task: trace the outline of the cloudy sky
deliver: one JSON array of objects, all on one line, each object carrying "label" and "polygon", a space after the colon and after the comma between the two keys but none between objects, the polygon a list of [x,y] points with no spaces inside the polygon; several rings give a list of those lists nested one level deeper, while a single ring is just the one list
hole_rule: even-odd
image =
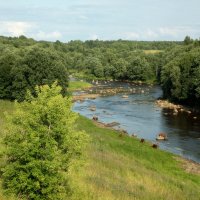
[{"label": "cloudy sky", "polygon": [[84,40],[94,39],[107,40],[123,39],[136,40],[183,40],[186,35],[189,35],[194,38],[200,38],[200,0],[0,0],[0,35],[11,36],[15,36],[24,35],[39,40],[45,40],[56,41],[54,40],[67,41],[79,39]]}]

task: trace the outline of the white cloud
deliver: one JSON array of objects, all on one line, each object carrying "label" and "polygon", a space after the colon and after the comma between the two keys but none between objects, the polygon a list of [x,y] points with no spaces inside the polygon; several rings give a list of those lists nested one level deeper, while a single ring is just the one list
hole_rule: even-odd
[{"label": "white cloud", "polygon": [[3,34],[7,35],[16,36],[24,35],[29,31],[35,27],[35,24],[26,22],[18,21],[0,21],[0,26],[1,28],[0,33]]},{"label": "white cloud", "polygon": [[95,40],[99,39],[99,36],[97,34],[93,34],[93,36],[92,34],[90,38],[91,40]]},{"label": "white cloud", "polygon": [[172,27],[160,27],[152,29],[146,29],[123,33],[123,38],[131,40],[156,40],[161,38],[163,39],[167,38],[174,39],[183,38],[187,35],[193,36],[194,35],[200,34],[200,29],[191,27],[189,26],[176,26]]},{"label": "white cloud", "polygon": [[130,32],[124,33],[125,39],[132,40],[141,40],[150,39],[154,39],[158,37],[158,33],[155,33],[157,32],[150,29],[146,29],[148,30],[142,30],[135,32]]},{"label": "white cloud", "polygon": [[38,31],[37,28],[39,28],[37,24],[36,23],[19,21],[0,21],[0,35],[12,36],[16,36],[17,37],[21,35],[23,35],[37,39],[42,40],[54,40],[58,39],[62,37],[62,35],[59,31],[47,32],[41,31],[43,30]]},{"label": "white cloud", "polygon": [[125,35],[125,39],[130,40],[136,40],[140,38],[140,34],[136,32],[128,32],[123,35]]},{"label": "white cloud", "polygon": [[33,36],[33,37],[40,40],[54,40],[58,39],[62,37],[62,34],[58,31],[49,32],[47,33],[43,31],[40,31]]},{"label": "white cloud", "polygon": [[180,33],[181,29],[176,27],[160,27],[162,28],[158,28],[160,29],[158,30],[161,35],[167,35],[175,37]]},{"label": "white cloud", "polygon": [[187,26],[178,26],[176,27],[162,27],[158,29],[158,33],[159,31],[160,35],[167,36],[178,37],[184,35],[192,35],[196,33],[199,33],[200,31],[199,29]]},{"label": "white cloud", "polygon": [[158,37],[158,33],[157,33],[154,31],[150,29],[148,29],[148,30],[144,32],[144,36],[147,38],[153,38],[151,39],[156,38]]}]

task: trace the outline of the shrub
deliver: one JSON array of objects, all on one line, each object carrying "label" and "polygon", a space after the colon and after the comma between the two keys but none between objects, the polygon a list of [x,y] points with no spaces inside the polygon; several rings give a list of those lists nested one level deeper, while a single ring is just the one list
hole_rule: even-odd
[{"label": "shrub", "polygon": [[79,132],[75,131],[74,126],[77,115],[71,111],[71,99],[68,97],[63,97],[61,94],[61,88],[55,83],[50,87],[46,85],[38,87],[36,87],[36,97],[33,97],[29,91],[24,103],[16,103],[16,111],[11,115],[7,117],[7,121],[6,136],[4,140],[6,147],[5,156],[6,154],[6,163],[2,170],[3,172],[3,185],[6,191],[14,194],[21,198],[39,200],[46,200],[50,199],[54,200],[59,199],[65,199],[70,193],[70,188],[68,182],[68,170],[72,162],[74,163],[80,158],[82,150],[86,144],[88,139],[87,135],[83,132]]}]

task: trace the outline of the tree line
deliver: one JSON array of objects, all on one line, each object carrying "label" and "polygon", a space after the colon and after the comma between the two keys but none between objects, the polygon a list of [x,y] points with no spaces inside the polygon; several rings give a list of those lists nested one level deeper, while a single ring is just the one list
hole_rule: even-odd
[{"label": "tree line", "polygon": [[186,36],[183,42],[163,41],[155,41],[151,42],[143,41],[126,41],[122,40],[114,41],[87,41],[83,42],[78,40],[65,43],[58,41],[54,42],[38,41],[23,36],[18,37],[0,37],[0,98],[5,99],[14,99],[23,101],[27,88],[34,94],[34,89],[35,85],[51,84],[56,80],[63,89],[62,94],[67,94],[68,77],[69,73],[74,73],[83,77],[93,79],[97,78],[102,79],[124,80],[150,82],[156,82],[162,85],[165,97],[175,101],[192,104],[193,101],[199,99],[199,71],[198,66],[199,48],[200,44],[199,40],[194,40]]},{"label": "tree line", "polygon": [[63,88],[62,93],[65,94],[67,93],[68,78],[69,72],[73,71],[95,78],[110,78],[120,80],[140,80],[142,81],[155,80],[159,66],[160,57],[159,53],[151,53],[152,50],[162,53],[163,49],[170,48],[175,45],[180,45],[180,42],[150,42],[124,41],[120,40],[116,41],[71,41],[67,43],[63,43],[59,41],[54,42],[38,41],[23,36],[17,37],[6,37],[0,36],[0,98],[23,101],[28,88],[34,95],[34,89],[36,85],[52,84],[56,79],[59,85]]}]

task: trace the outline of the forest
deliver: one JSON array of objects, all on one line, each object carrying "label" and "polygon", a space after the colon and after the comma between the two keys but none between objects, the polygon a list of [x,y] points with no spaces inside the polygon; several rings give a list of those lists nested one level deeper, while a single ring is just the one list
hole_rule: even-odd
[{"label": "forest", "polygon": [[191,105],[198,104],[200,96],[200,41],[191,39],[188,35],[182,42],[170,41],[127,41],[123,40],[109,41],[92,40],[83,42],[78,40],[65,43],[58,41],[54,42],[38,41],[24,36],[16,37],[6,37],[0,36],[0,98],[23,101],[28,88],[34,95],[34,89],[36,85],[52,84],[56,79],[62,88],[62,93],[64,96],[67,92],[68,80],[69,73],[80,78],[93,79],[111,79],[125,81],[141,81],[145,83],[156,83],[161,85],[164,93],[164,97],[173,101]]}]

